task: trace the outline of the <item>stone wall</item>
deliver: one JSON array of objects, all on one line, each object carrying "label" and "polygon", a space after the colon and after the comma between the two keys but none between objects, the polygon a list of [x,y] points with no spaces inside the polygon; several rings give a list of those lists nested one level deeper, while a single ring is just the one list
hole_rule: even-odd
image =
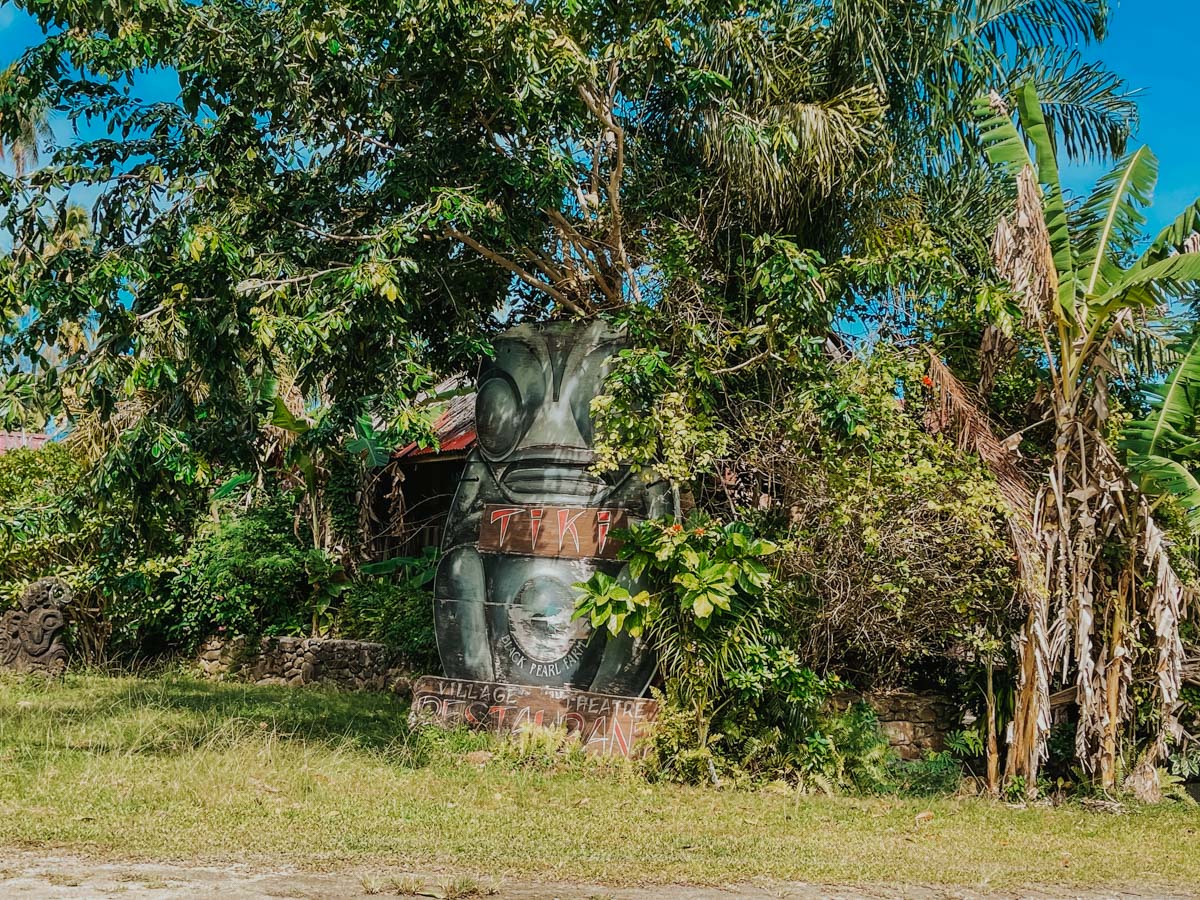
[{"label": "stone wall", "polygon": [[412,682],[411,670],[400,656],[383,644],[349,640],[304,638],[282,636],[264,637],[254,643],[241,635],[231,638],[213,637],[201,645],[197,662],[202,676],[212,679],[234,679],[263,684],[298,686],[317,684],[355,691],[391,691],[407,694]]},{"label": "stone wall", "polygon": [[841,694],[836,700],[838,706],[846,706],[863,699],[875,710],[882,730],[902,759],[920,759],[928,752],[936,752],[945,749],[945,736],[963,726],[956,720],[954,707],[943,698],[935,694],[895,691],[883,693]]}]

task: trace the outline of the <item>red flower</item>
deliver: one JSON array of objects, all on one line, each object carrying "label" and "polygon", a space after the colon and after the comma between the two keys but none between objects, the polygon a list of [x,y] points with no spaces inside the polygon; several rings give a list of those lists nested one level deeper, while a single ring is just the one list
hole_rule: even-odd
[{"label": "red flower", "polygon": [[679,523],[676,523],[671,526],[672,533],[678,533],[682,532],[683,528]]},{"label": "red flower", "polygon": [[926,388],[931,389],[933,388],[933,381],[929,375],[922,376],[922,383]]}]

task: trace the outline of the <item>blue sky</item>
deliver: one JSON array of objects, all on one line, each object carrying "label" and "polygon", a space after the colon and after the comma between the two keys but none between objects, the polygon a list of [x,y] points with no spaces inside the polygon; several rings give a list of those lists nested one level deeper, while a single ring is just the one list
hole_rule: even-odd
[{"label": "blue sky", "polygon": [[[1109,38],[1098,47],[1086,50],[1088,55],[1102,59],[1136,90],[1141,122],[1134,144],[1148,144],[1160,160],[1160,178],[1154,204],[1149,214],[1149,227],[1156,231],[1170,222],[1184,207],[1200,197],[1200,79],[1196,65],[1200,52],[1200,0],[1119,0],[1111,22]],[[1075,167],[1065,175],[1068,185],[1077,191],[1084,191],[1105,168],[1100,166]]]},{"label": "blue sky", "polygon": [[[1115,0],[1109,39],[1098,47],[1085,48],[1086,55],[1104,60],[1137,91],[1142,123],[1134,142],[1149,144],[1160,159],[1160,181],[1148,227],[1155,231],[1171,221],[1187,205],[1200,196],[1200,79],[1195,62],[1200,53],[1200,0]],[[37,41],[41,35],[27,15],[0,1],[0,66],[7,65],[27,46]],[[144,98],[174,98],[178,85],[172,73],[161,72],[139,78],[138,91]],[[1077,166],[1064,173],[1069,188],[1083,193],[1104,168],[1097,166]],[[68,137],[59,123],[59,139]]]}]

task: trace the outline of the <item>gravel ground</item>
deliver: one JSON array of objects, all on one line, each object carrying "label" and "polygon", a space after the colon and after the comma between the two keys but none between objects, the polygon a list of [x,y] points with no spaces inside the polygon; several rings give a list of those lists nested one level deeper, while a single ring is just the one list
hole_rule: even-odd
[{"label": "gravel ground", "polygon": [[358,869],[321,873],[288,868],[264,868],[252,865],[96,860],[74,855],[0,850],[0,898],[174,898],[217,897],[239,900],[263,898],[315,898],[338,900],[376,896],[432,897],[446,900],[487,897],[545,900],[556,898],[588,898],[592,900],[650,900],[662,897],[696,900],[703,898],[790,898],[794,900],[835,900],[905,898],[916,900],[1049,900],[1053,898],[1079,898],[1083,900],[1196,897],[1196,894],[1143,891],[1132,888],[1110,891],[1079,891],[1034,886],[1018,892],[989,893],[986,889],[912,885],[851,886],[777,882],[712,888],[682,885],[614,888],[596,884],[551,882]]}]

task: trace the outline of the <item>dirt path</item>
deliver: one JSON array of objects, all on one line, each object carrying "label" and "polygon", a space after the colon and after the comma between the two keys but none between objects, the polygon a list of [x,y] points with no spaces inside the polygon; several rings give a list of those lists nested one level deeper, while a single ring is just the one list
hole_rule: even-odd
[{"label": "dirt path", "polygon": [[1061,898],[1132,900],[1136,898],[1186,898],[1197,894],[1127,891],[1080,891],[1046,888],[994,893],[976,890],[925,886],[882,886],[866,887],[796,883],[771,883],[731,886],[723,889],[686,886],[609,887],[600,885],[481,878],[357,869],[332,873],[314,873],[285,867],[268,869],[243,864],[158,863],[102,861],[71,855],[0,849],[0,898],[141,898],[191,898],[218,897],[230,900],[277,898],[346,900],[376,896],[432,897],[446,900],[489,897],[540,900],[583,898],[591,900],[647,900],[664,896],[684,900],[751,898],[790,898],[794,900],[843,900],[901,898],[916,900],[1047,900]]}]

